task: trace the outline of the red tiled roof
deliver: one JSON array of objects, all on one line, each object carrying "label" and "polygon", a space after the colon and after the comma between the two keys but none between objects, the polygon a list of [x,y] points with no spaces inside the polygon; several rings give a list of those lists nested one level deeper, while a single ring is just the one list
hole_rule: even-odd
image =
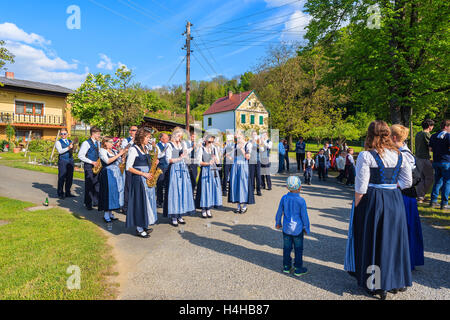
[{"label": "red tiled roof", "polygon": [[233,94],[230,100],[228,96],[217,99],[203,115],[207,115],[234,110],[254,91],[252,90],[249,91],[243,92],[239,94],[240,93],[233,93]]}]

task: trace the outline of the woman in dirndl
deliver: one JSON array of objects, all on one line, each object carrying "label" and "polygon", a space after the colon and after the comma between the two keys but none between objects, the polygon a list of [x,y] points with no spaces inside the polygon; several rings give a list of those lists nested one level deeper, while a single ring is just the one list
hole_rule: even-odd
[{"label": "woman in dirndl", "polygon": [[156,195],[154,187],[149,188],[146,181],[153,178],[150,172],[152,160],[148,152],[148,147],[151,137],[151,132],[146,128],[140,128],[137,132],[135,138],[135,144],[129,150],[126,166],[126,170],[132,174],[129,193],[128,207],[126,219],[126,227],[129,228],[135,227],[137,231],[137,236],[144,238],[150,238],[150,233],[154,230],[148,226],[156,224],[157,220]]},{"label": "woman in dirndl", "polygon": [[202,210],[202,218],[212,218],[211,208],[217,208],[222,206],[222,190],[220,176],[217,165],[219,162],[219,156],[216,149],[213,145],[214,139],[211,135],[206,137],[205,145],[200,148],[197,155],[197,161],[201,167],[201,172],[197,187],[197,191],[195,201],[196,208]]},{"label": "woman in dirndl", "polygon": [[364,151],[359,154],[356,166],[355,194],[353,224],[353,235],[355,276],[359,286],[364,287],[370,295],[379,295],[381,299],[386,299],[387,292],[395,293],[405,291],[407,287],[412,285],[407,226],[405,209],[400,189],[405,189],[410,187],[412,183],[412,175],[411,168],[408,162],[404,161],[401,153],[391,140],[391,131],[388,125],[383,121],[374,121],[369,126]]},{"label": "woman in dirndl", "polygon": [[252,144],[246,142],[244,137],[239,131],[236,135],[237,141],[234,148],[234,159],[230,173],[230,180],[229,184],[230,188],[228,196],[228,202],[239,204],[235,212],[236,213],[244,214],[248,211],[247,205],[255,203],[254,195],[251,181],[249,179],[249,162]]},{"label": "woman in dirndl", "polygon": [[176,127],[172,134],[171,140],[168,144],[165,153],[167,162],[169,163],[169,177],[168,182],[167,197],[165,197],[164,209],[171,221],[171,225],[176,227],[180,224],[186,224],[183,216],[195,213],[195,207],[191,179],[185,160],[186,161],[188,154],[186,145],[182,142],[183,129]]},{"label": "woman in dirndl", "polygon": [[[417,195],[415,187],[420,180],[414,181],[414,174],[413,177],[413,186],[410,188],[402,190],[403,199],[405,207],[406,217],[408,229],[409,247],[410,255],[411,269],[414,270],[416,266],[420,266],[424,265],[424,251],[422,231],[417,202]],[[409,133],[409,129],[401,125],[397,124],[392,126],[391,125],[392,136],[392,140],[402,153],[404,160],[409,163],[413,171],[416,169],[416,161],[414,156],[405,143]]]},{"label": "woman in dirndl", "polygon": [[99,174],[99,196],[98,211],[104,211],[104,221],[108,223],[118,220],[111,211],[118,210],[123,206],[124,198],[124,184],[123,177],[120,171],[119,165],[122,157],[127,151],[122,149],[119,153],[113,150],[113,137],[106,137],[103,138],[99,152],[99,157],[101,161],[102,168]]}]

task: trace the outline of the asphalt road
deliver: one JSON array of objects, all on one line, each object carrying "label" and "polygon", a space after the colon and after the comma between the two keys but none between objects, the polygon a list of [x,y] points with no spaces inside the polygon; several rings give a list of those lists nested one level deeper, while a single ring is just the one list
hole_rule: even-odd
[{"label": "asphalt road", "polygon": [[[168,219],[161,216],[149,239],[142,239],[134,236],[134,230],[127,230],[124,225],[125,216],[118,214],[120,221],[114,223],[113,231],[107,231],[100,212],[84,210],[82,196],[84,181],[75,180],[73,190],[79,197],[60,201],[56,196],[56,176],[48,174],[0,166],[0,196],[33,202],[39,205],[49,196],[50,205],[56,205],[83,216],[99,226],[109,237],[109,242],[114,248],[119,276],[113,280],[120,283],[120,299],[229,299],[233,300],[256,299],[371,299],[343,269],[349,215],[351,204],[352,190],[337,184],[333,181],[319,182],[314,178],[312,186],[304,186],[301,195],[306,199],[311,226],[311,235],[304,237],[304,264],[309,273],[299,278],[282,273],[282,234],[274,228],[274,218],[281,196],[287,192],[283,185],[287,175],[273,176],[273,191],[263,191],[263,197],[256,197],[256,205],[249,206],[249,210],[244,216],[233,213],[234,206],[228,204],[224,198],[224,208],[213,211],[213,219],[204,220],[198,215],[185,218],[187,223],[182,230],[168,225]],[[388,299],[446,299],[450,299],[450,238],[449,233],[422,223],[425,251],[425,265],[413,272],[413,285],[407,292],[394,295],[388,295]]]}]

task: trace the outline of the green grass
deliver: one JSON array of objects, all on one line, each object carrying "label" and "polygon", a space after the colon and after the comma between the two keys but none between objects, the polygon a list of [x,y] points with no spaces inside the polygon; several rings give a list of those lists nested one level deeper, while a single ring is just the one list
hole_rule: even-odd
[{"label": "green grass", "polygon": [[429,206],[429,201],[430,197],[429,195],[425,198],[429,200],[427,200],[422,204],[418,204],[418,208],[420,217],[426,222],[431,225],[440,228],[450,231],[450,210],[442,210],[438,208],[433,208]]},{"label": "green grass", "polygon": [[[319,150],[323,148],[323,144],[318,145],[315,143],[307,143],[306,146],[306,152],[311,151],[313,154],[318,152]],[[362,151],[364,151],[364,147],[360,146],[349,146],[349,148],[353,148],[355,153],[356,154]],[[290,151],[289,154],[290,157],[295,158],[296,156],[295,151]],[[295,150],[295,144],[294,142],[292,146],[293,148],[290,150]]]},{"label": "green grass", "polygon": [[[29,159],[33,160],[42,158],[42,154],[29,152],[25,159],[23,151],[17,154],[10,152],[0,152],[0,165],[8,166],[10,167],[35,171],[53,174],[57,175],[58,171],[57,167],[50,167],[46,166],[29,164]],[[84,179],[84,172],[74,171],[74,178]],[[55,158],[57,160],[57,154]]]},{"label": "green grass", "polygon": [[[106,239],[97,226],[90,222],[57,208],[43,211],[31,212],[23,210],[34,205],[32,204],[0,197],[0,220],[7,221],[7,224],[0,225],[0,300],[14,300],[18,299],[31,300],[72,300],[111,299],[115,297],[114,285],[107,281],[106,277],[112,275],[111,269],[115,262],[111,254],[111,249],[106,243]],[[81,270],[81,290],[69,290],[66,283],[71,274],[66,274],[67,268],[72,265],[78,265]]]}]

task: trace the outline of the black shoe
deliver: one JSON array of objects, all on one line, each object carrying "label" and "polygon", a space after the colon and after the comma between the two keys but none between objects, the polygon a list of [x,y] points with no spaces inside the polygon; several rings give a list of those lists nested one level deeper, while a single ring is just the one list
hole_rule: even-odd
[{"label": "black shoe", "polygon": [[405,287],[403,288],[399,288],[398,291],[401,292],[406,292],[407,290],[407,288]]},{"label": "black shoe", "polygon": [[72,194],[66,194],[65,197],[78,197]]},{"label": "black shoe", "polygon": [[111,220],[112,221],[116,221],[120,219],[116,217],[110,218]]},{"label": "black shoe", "polygon": [[144,231],[148,234],[149,234],[154,230],[151,228],[147,228],[149,229],[145,228],[144,227]]},{"label": "black shoe", "polygon": [[236,209],[235,208],[234,213],[241,213],[241,209]]},{"label": "black shoe", "polygon": [[396,294],[398,293],[398,289],[392,289],[388,291],[389,293]]},{"label": "black shoe", "polygon": [[179,221],[178,219],[178,224],[184,225],[187,223],[183,220],[184,221]]},{"label": "black shoe", "polygon": [[366,289],[366,291],[369,295],[373,296],[378,295],[380,296],[380,300],[385,300],[387,296],[387,292],[386,290],[382,290],[378,289],[379,290],[372,290]]},{"label": "black shoe", "polygon": [[137,236],[138,236],[142,238],[149,238],[150,236],[147,232],[143,231],[144,232],[138,232],[137,230]]},{"label": "black shoe", "polygon": [[270,188],[266,189],[269,191],[272,190],[271,186]]},{"label": "black shoe", "polygon": [[258,191],[257,196],[262,196],[262,194],[263,193],[259,192]]},{"label": "black shoe", "polygon": [[64,200],[65,198],[65,196],[63,195],[61,195],[57,197],[61,200]]},{"label": "black shoe", "polygon": [[106,223],[111,223],[112,221],[113,220],[108,220],[103,217],[103,219],[105,222]]},{"label": "black shoe", "polygon": [[222,195],[223,197],[227,197],[227,192],[223,192]]}]

